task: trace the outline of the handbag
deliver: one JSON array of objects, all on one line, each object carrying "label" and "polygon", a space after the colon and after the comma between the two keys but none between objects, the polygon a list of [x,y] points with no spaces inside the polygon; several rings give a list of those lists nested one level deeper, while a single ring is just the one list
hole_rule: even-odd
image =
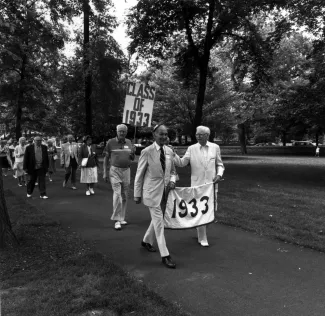
[{"label": "handbag", "polygon": [[88,158],[83,158],[81,162],[81,166],[84,167],[86,167],[88,162]]}]

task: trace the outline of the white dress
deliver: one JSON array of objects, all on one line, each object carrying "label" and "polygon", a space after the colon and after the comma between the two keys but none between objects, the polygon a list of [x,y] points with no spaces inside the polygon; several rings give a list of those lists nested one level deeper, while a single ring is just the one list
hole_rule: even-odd
[{"label": "white dress", "polygon": [[[80,183],[85,183],[89,184],[94,183],[98,183],[98,173],[97,166],[93,167],[83,167],[81,168],[81,172]],[[89,155],[90,157],[91,150],[88,146],[88,150],[90,151]]]}]

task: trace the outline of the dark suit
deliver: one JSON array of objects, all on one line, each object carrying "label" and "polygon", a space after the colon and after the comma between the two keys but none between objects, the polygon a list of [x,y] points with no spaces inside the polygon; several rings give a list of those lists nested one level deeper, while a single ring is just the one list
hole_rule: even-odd
[{"label": "dark suit", "polygon": [[29,176],[29,180],[27,186],[27,193],[31,195],[34,189],[36,180],[38,179],[40,195],[42,196],[46,195],[45,177],[49,167],[49,163],[47,151],[47,147],[45,145],[41,145],[42,158],[41,167],[36,169],[35,146],[36,145],[32,144],[27,146],[25,152],[23,164],[23,169],[27,172]]}]

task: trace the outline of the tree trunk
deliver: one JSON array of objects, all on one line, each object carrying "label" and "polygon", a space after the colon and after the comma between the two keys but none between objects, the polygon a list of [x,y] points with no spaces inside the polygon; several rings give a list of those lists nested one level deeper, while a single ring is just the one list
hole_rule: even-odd
[{"label": "tree trunk", "polygon": [[200,70],[199,85],[197,97],[196,107],[195,111],[194,124],[192,128],[192,133],[191,135],[192,141],[193,143],[195,139],[196,127],[201,125],[203,113],[203,108],[205,97],[206,88],[208,71],[208,66],[210,54],[208,52],[207,56],[204,57],[202,61],[202,66],[201,64]]},{"label": "tree trunk", "polygon": [[90,11],[89,0],[83,0],[84,22],[84,48],[83,46],[84,52],[84,76],[85,98],[85,102],[86,124],[86,134],[92,135],[92,108],[91,104],[92,82],[90,64],[90,56],[89,33],[89,19]]},{"label": "tree trunk", "polygon": [[286,138],[287,134],[286,131],[283,131],[282,134],[282,140],[283,146],[286,146]]},{"label": "tree trunk", "polygon": [[319,135],[317,132],[315,136],[316,140],[316,146],[318,146],[319,142]]},{"label": "tree trunk", "polygon": [[4,194],[3,182],[2,173],[2,168],[0,168],[0,249],[7,247],[12,247],[18,244],[18,241],[14,233],[13,233],[11,224],[7,209],[6,202]]},{"label": "tree trunk", "polygon": [[22,135],[21,131],[22,111],[24,100],[25,79],[26,74],[27,56],[28,55],[24,54],[22,59],[22,63],[21,67],[19,87],[17,99],[16,120],[15,132],[17,141]]},{"label": "tree trunk", "polygon": [[243,123],[239,124],[238,125],[238,134],[240,143],[241,151],[242,155],[247,154],[246,139],[246,133],[245,124]]}]

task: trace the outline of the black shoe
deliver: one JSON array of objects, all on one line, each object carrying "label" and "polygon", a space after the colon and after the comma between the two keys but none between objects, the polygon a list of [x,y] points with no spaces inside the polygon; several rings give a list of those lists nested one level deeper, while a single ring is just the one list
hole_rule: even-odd
[{"label": "black shoe", "polygon": [[162,257],[162,263],[168,268],[175,269],[176,267],[176,265],[172,260],[170,256],[166,256],[168,257]]},{"label": "black shoe", "polygon": [[149,252],[156,252],[156,249],[151,245],[152,244],[146,243],[142,241],[141,243],[142,247],[146,248]]}]

